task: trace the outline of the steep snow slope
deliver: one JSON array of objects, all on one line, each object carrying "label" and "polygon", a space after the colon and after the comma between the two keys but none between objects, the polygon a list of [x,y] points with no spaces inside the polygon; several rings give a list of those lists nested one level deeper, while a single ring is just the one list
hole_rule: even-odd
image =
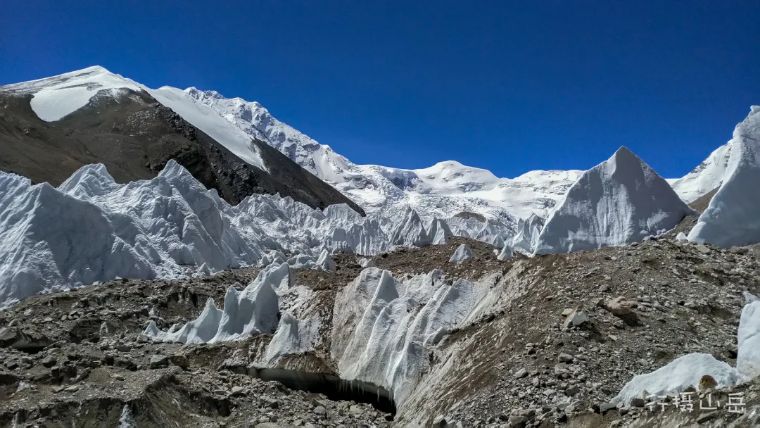
[{"label": "steep snow slope", "polygon": [[162,104],[170,108],[190,123],[224,145],[227,149],[246,162],[268,172],[268,168],[264,162],[257,148],[252,142],[252,138],[222,118],[214,111],[204,105],[187,101],[188,94],[175,88],[163,87],[155,90],[146,88],[147,92]]},{"label": "steep snow slope", "polygon": [[225,98],[217,92],[188,88],[184,92],[198,103],[213,109],[220,115],[250,136],[263,139],[299,164],[338,189],[368,211],[375,211],[393,205],[411,206],[426,220],[433,216],[444,218],[463,212],[472,212],[513,225],[518,218],[527,218],[532,212],[544,217],[580,175],[582,171],[532,171],[514,179],[497,178],[487,170],[465,166],[455,161],[441,162],[428,168],[413,170],[400,169],[374,165],[356,165],[327,146],[323,145],[276,119],[259,103],[246,101],[240,98]]},{"label": "steep snow slope", "polygon": [[541,254],[593,249],[607,246],[622,245],[641,240],[646,236],[659,234],[674,227],[688,214],[692,212],[676,194],[667,182],[625,147],[621,147],[611,158],[586,172],[570,189],[561,203],[550,215],[538,238],[535,253]]},{"label": "steep snow slope", "polygon": [[691,203],[703,196],[718,188],[721,184],[724,176],[728,167],[729,159],[731,155],[731,144],[726,144],[716,149],[699,165],[696,168],[680,179],[672,180],[672,186],[678,195],[687,203]]},{"label": "steep snow slope", "polygon": [[729,162],[721,179],[722,184],[688,236],[689,240],[697,242],[705,242],[724,247],[751,244],[760,242],[760,186],[760,106],[753,106],[747,118],[737,125],[733,133],[733,137],[725,147],[729,147]]}]

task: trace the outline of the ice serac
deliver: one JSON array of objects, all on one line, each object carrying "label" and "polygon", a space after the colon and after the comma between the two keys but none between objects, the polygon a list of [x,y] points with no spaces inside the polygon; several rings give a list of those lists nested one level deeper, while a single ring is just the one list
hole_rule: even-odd
[{"label": "ice serac", "polygon": [[435,218],[437,219],[433,219],[428,227],[429,242],[433,245],[439,245],[446,244],[449,239],[453,236],[453,234],[445,220]]},{"label": "ice serac", "polygon": [[152,320],[143,333],[154,340],[167,342],[194,343],[213,343],[240,339],[258,334],[274,332],[279,322],[279,298],[277,292],[288,290],[290,283],[289,267],[287,263],[279,265],[270,265],[265,269],[246,287],[240,292],[234,287],[228,288],[225,297],[223,310],[218,309],[212,299],[208,300],[202,313],[194,320],[177,329],[171,329],[165,332],[158,329]]},{"label": "ice serac", "polygon": [[470,247],[465,244],[460,244],[456,249],[450,258],[448,263],[460,264],[473,257],[473,253]]},{"label": "ice serac", "polygon": [[642,240],[646,236],[657,235],[673,228],[687,215],[693,212],[678,196],[667,182],[628,149],[622,146],[606,161],[585,172],[568,191],[564,199],[550,215],[538,238],[535,250],[535,254],[560,253],[628,244]]},{"label": "ice serac", "polygon": [[116,183],[104,166],[99,164],[83,166],[57,188],[44,183],[32,185],[29,179],[0,171],[0,279],[0,307],[41,292],[74,287],[117,278],[171,278],[215,272],[224,269],[286,261],[283,253],[292,253],[293,264],[329,269],[333,266],[329,255],[334,251],[353,251],[373,255],[391,248],[386,233],[375,219],[366,219],[343,204],[321,211],[295,201],[291,198],[268,195],[252,195],[236,206],[231,206],[213,190],[208,190],[178,163],[171,160],[155,178],[122,184]]},{"label": "ice serac", "polygon": [[367,268],[362,271],[358,277],[338,294],[334,305],[331,353],[338,366],[340,377],[349,380],[360,380],[380,386],[390,391],[397,405],[402,405],[430,365],[429,352],[446,334],[467,320],[483,297],[488,287],[462,280],[446,281],[442,272],[438,270],[403,281],[396,280],[390,272],[374,268]]},{"label": "ice serac", "polygon": [[325,248],[321,253],[316,262],[316,266],[320,269],[326,271],[335,271],[336,267],[336,264],[332,258],[329,252]]},{"label": "ice serac", "polygon": [[415,210],[408,208],[403,217],[403,221],[396,226],[391,236],[391,244],[401,246],[424,246],[430,244],[430,237],[424,227],[423,222]]},{"label": "ice serac", "polygon": [[727,145],[728,163],[721,180],[721,185],[689,234],[688,239],[693,242],[708,243],[722,247],[726,247],[752,244],[760,242],[760,185],[760,113],[760,106],[753,106],[748,117],[735,127],[732,138]]},{"label": "ice serac", "polygon": [[534,214],[526,219],[519,219],[517,226],[517,231],[508,243],[509,247],[524,254],[530,254],[536,246],[542,229],[544,225],[544,219]]},{"label": "ice serac", "polygon": [[738,341],[737,363],[737,369],[742,376],[749,378],[754,378],[760,375],[760,301],[756,300],[747,304],[742,311],[737,337]]},{"label": "ice serac", "polygon": [[118,277],[153,278],[157,273],[150,259],[133,239],[129,229],[135,226],[130,220],[118,223],[99,207],[61,192],[46,183],[32,185],[28,179],[15,175],[0,172],[0,204],[3,208],[0,212],[0,307],[13,303],[26,297],[46,291],[65,289],[75,286]]},{"label": "ice serac", "polygon": [[269,365],[275,365],[278,359],[284,356],[303,353],[311,351],[319,340],[319,328],[320,324],[318,319],[299,320],[288,312],[284,312],[275,333],[267,347],[264,358],[264,362]]}]

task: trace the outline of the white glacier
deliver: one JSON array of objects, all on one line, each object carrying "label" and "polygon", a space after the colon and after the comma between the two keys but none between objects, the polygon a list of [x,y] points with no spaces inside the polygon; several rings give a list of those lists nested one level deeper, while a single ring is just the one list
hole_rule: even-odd
[{"label": "white glacier", "polygon": [[176,162],[170,161],[156,178],[122,184],[116,183],[103,165],[88,165],[77,171],[56,189],[44,183],[32,185],[29,180],[12,174],[0,172],[0,238],[0,307],[38,293],[74,287],[117,278],[169,278],[210,273],[229,268],[287,262],[294,268],[334,270],[333,252],[343,251],[369,256],[390,250],[395,246],[428,245],[433,242],[443,243],[452,232],[444,219],[433,219],[429,232],[414,210],[406,208],[402,217],[396,212],[384,212],[362,217],[346,205],[334,205],[323,210],[313,209],[290,198],[270,195],[252,195],[233,207],[220,198],[215,190],[208,190]]}]

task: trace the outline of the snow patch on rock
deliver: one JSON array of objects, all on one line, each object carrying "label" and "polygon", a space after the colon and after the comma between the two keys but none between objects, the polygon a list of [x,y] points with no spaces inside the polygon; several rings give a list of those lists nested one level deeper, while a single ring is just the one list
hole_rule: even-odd
[{"label": "snow patch on rock", "polygon": [[735,385],[739,379],[736,369],[725,363],[718,360],[710,354],[700,353],[694,353],[685,355],[674,360],[665,366],[650,373],[636,376],[624,386],[612,402],[628,405],[633,398],[646,398],[650,396],[662,396],[679,393],[691,387],[698,390],[700,382],[703,376],[711,376],[717,383],[718,389]]}]

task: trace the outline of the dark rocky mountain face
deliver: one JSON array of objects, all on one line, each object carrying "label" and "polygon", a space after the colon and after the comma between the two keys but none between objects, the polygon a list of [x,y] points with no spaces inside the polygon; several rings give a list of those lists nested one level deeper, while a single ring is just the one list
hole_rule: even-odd
[{"label": "dark rocky mountain face", "polygon": [[116,97],[109,91],[103,91],[91,99],[88,105],[54,122],[46,122],[38,118],[30,106],[31,95],[19,95],[0,89],[0,169],[28,177],[34,182],[47,182],[57,186],[83,165],[102,162],[118,182],[152,178],[160,172],[168,160],[175,159],[208,188],[215,188],[225,200],[233,204],[254,193],[278,194],[291,197],[312,207],[323,208],[332,204],[345,203],[363,215],[362,209],[332,187],[263,142],[253,140],[269,170],[264,171],[243,161],[219,143],[183,119],[173,111],[159,103],[146,92],[122,89]]}]

